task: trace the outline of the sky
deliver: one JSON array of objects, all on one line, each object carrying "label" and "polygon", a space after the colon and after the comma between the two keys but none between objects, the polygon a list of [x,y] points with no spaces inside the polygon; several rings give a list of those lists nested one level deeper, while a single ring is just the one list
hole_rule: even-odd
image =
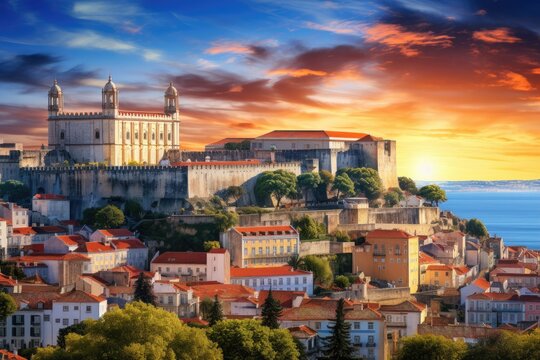
[{"label": "sky", "polygon": [[120,109],[160,111],[163,107],[163,93],[170,81],[179,89],[182,148],[202,149],[204,145],[225,137],[254,137],[275,129],[319,129],[361,132],[396,140],[398,174],[420,180],[487,180],[540,178],[540,1],[469,0],[317,1],[312,0],[124,1],[7,0],[0,3],[0,140],[35,145],[47,144],[47,92],[56,77],[65,95],[65,111],[100,111],[101,90],[110,73],[120,90]]}]

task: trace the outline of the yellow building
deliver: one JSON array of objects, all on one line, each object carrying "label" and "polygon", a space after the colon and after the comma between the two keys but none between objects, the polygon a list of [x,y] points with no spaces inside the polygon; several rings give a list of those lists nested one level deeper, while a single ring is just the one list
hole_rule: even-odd
[{"label": "yellow building", "polygon": [[419,272],[419,250],[418,237],[411,235],[404,231],[395,229],[393,230],[375,230],[368,233],[364,244],[355,247],[353,254],[353,272],[358,273],[362,272],[373,279],[384,280],[398,287],[409,287],[411,293],[416,292],[418,288]]},{"label": "yellow building", "polygon": [[298,232],[291,226],[258,226],[256,227],[237,227],[230,229],[224,241],[224,247],[228,248],[231,255],[232,265],[240,267],[254,267],[281,266],[286,264],[292,256],[299,254],[300,241]]}]

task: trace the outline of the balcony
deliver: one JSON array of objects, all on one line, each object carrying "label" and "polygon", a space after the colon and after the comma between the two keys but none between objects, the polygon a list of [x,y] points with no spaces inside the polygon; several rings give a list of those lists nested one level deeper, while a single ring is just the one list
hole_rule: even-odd
[{"label": "balcony", "polygon": [[368,342],[367,344],[366,342],[366,347],[376,347],[376,343],[374,342]]}]

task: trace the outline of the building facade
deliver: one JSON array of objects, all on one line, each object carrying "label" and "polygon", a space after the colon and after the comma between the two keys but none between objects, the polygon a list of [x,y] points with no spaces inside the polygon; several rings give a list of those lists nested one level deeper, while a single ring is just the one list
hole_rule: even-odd
[{"label": "building facade", "polygon": [[233,267],[231,270],[231,283],[248,286],[258,291],[265,290],[270,290],[303,291],[309,295],[313,295],[313,272],[294,269],[290,266],[284,266],[282,267],[268,267],[246,268],[241,268]]},{"label": "building facade", "polygon": [[178,100],[178,92],[171,83],[166,90],[164,96],[164,113],[157,113],[119,110],[119,90],[109,75],[109,80],[102,89],[102,112],[69,113],[64,111],[64,94],[56,80],[50,90],[48,96],[48,125],[49,147],[58,150],[64,150],[68,152],[72,160],[79,163],[97,162],[115,166],[126,165],[131,162],[146,164],[157,164],[168,150],[180,150],[180,126]]}]

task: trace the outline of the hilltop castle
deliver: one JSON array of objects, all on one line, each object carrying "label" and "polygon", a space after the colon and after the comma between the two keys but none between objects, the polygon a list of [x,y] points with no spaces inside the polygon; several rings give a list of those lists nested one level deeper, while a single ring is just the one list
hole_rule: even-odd
[{"label": "hilltop castle", "polygon": [[48,133],[49,147],[61,151],[66,151],[74,162],[81,163],[97,162],[115,166],[134,162],[148,164],[158,164],[168,150],[180,150],[180,127],[178,97],[178,90],[170,83],[164,94],[164,113],[159,113],[119,110],[119,90],[110,76],[102,90],[102,112],[69,113],[64,111],[64,94],[56,79],[48,94]]}]

